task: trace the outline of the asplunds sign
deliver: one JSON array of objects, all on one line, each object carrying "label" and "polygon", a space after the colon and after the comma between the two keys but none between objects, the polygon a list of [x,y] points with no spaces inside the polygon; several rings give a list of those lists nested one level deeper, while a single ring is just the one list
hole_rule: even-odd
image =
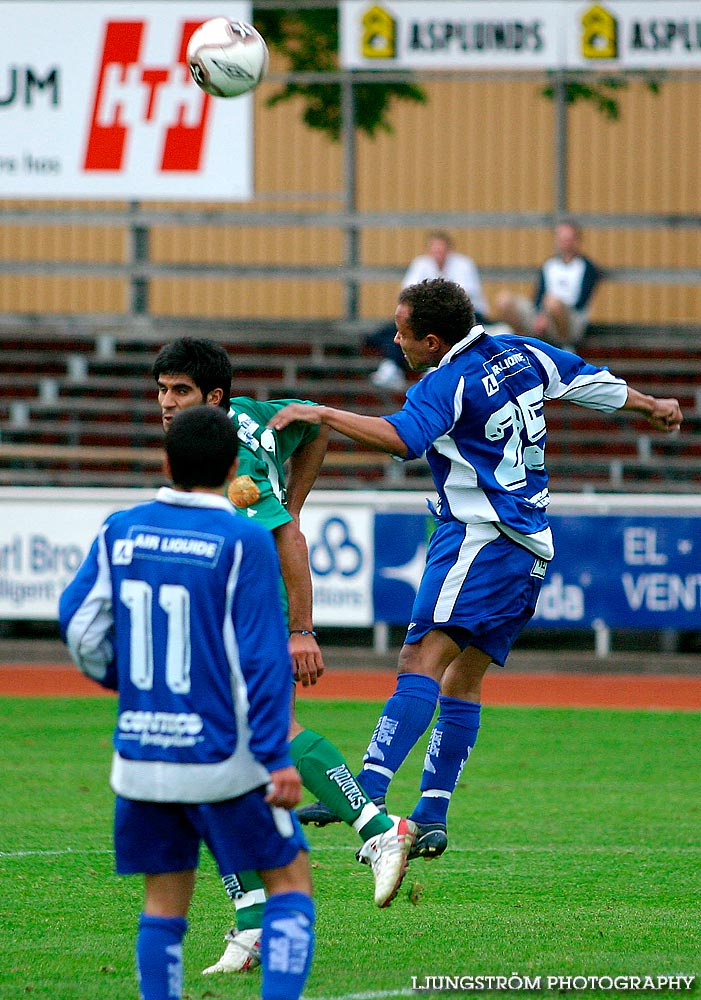
[{"label": "asplunds sign", "polygon": [[587,3],[574,0],[545,0],[533,3],[477,0],[472,2],[407,0],[375,4],[359,0],[345,0],[341,7],[341,48],[343,65],[352,68],[384,68],[485,70],[489,69],[528,70],[580,68],[607,69],[652,69],[701,68],[701,2],[696,0],[614,0],[604,3]]},{"label": "asplunds sign", "polygon": [[[222,12],[212,0],[181,2],[5,2],[0,3],[0,35],[6,42],[0,67],[0,189],[4,198],[249,199],[252,195],[252,97],[218,100],[203,93],[191,79],[185,56],[187,42],[198,24]],[[228,2],[226,14],[250,21],[251,5],[247,2]]]},{"label": "asplunds sign", "polygon": [[668,69],[701,68],[701,3],[697,0],[678,2],[667,0],[663,2],[640,2],[636,0],[619,0],[615,2],[599,4],[583,3],[573,4],[573,23],[568,24],[566,60],[567,67],[577,68]]},{"label": "asplunds sign", "polygon": [[341,7],[341,43],[343,65],[355,68],[381,68],[466,69],[509,68],[538,69],[557,67],[561,3],[554,0],[550,2],[528,3],[497,0],[487,3],[479,2],[400,2],[370,4],[361,0],[347,0]]}]

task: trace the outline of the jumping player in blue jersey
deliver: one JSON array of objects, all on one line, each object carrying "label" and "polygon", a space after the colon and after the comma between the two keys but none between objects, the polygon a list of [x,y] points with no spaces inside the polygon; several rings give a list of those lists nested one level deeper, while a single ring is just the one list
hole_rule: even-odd
[{"label": "jumping player in blue jersey", "polygon": [[[432,509],[437,521],[399,661],[398,682],[376,725],[358,780],[375,801],[383,802],[394,774],[431,723],[437,703],[439,714],[429,737],[418,802],[408,818],[418,825],[410,857],[436,857],[447,847],[446,818],[451,796],[476,740],[480,723],[482,678],[492,661],[503,666],[513,643],[531,617],[554,548],[546,512],[549,500],[545,453],[546,427],[544,404],[547,399],[561,399],[606,412],[628,410],[642,414],[657,431],[678,431],[683,417],[677,400],[643,395],[609,372],[547,343],[514,335],[491,336],[475,322],[471,301],[458,285],[438,278],[410,286],[400,292],[396,314],[396,340],[412,369],[429,372],[409,390],[402,410],[388,417],[373,417],[326,407],[295,404],[275,415],[270,426],[279,431],[293,421],[320,423],[361,443],[407,460],[426,455],[439,497]],[[335,819],[321,804],[299,810],[300,819],[322,825]]]},{"label": "jumping player in blue jersey", "polygon": [[[325,453],[328,430],[299,423],[278,434],[267,428],[267,421],[289,401],[284,400],[262,401],[243,396],[231,396],[232,365],[223,346],[210,340],[184,337],[167,343],[159,352],[152,367],[165,432],[179,412],[204,403],[227,411],[239,439],[238,475],[229,484],[227,492],[239,515],[268,529],[274,538],[281,568],[281,588],[289,625],[289,646],[294,678],[304,686],[315,683],[325,669],[312,619],[312,587],[307,545],[299,524],[302,507],[316,479]],[[374,901],[380,908],[391,904],[405,874],[413,830],[402,817],[389,817],[370,800],[355,779],[342,754],[327,738],[299,724],[293,713],[290,734],[290,754],[305,787],[325,803],[329,810],[356,831],[362,842],[361,853],[371,866],[374,879]],[[205,974],[247,971],[259,965],[261,928],[265,892],[256,872],[231,871],[224,875],[224,885],[236,908],[236,925],[226,933],[226,948],[217,962],[203,970]],[[294,701],[294,686],[289,687]]]},{"label": "jumping player in blue jersey", "polygon": [[76,663],[87,676],[120,695],[110,783],[116,794],[115,841],[117,873],[145,875],[145,901],[137,932],[137,968],[142,1000],[171,1000],[182,997],[182,945],[202,841],[211,851],[221,872],[257,869],[268,892],[262,927],[262,999],[299,998],[309,973],[314,943],[314,914],[307,846],[292,810],[301,797],[301,780],[291,761],[287,739],[290,722],[289,678],[291,669],[286,628],[279,592],[279,564],[272,537],[266,529],[237,516],[222,493],[225,481],[235,473],[238,444],[234,428],[223,410],[199,405],[174,418],[165,441],[167,467],[173,486],[160,489],[155,500],[109,516],[75,577],[60,597],[60,630]]}]

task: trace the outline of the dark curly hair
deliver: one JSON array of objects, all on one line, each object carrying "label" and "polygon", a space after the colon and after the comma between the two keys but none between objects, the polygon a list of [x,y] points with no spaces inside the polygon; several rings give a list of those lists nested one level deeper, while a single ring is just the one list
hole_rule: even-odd
[{"label": "dark curly hair", "polygon": [[466,336],[475,324],[474,308],[470,299],[462,287],[455,283],[440,278],[423,281],[405,288],[399,294],[398,301],[409,306],[411,310],[409,324],[416,339],[422,340],[431,332],[450,345],[456,344]]},{"label": "dark curly hair", "polygon": [[182,337],[167,344],[160,350],[152,367],[152,374],[157,383],[162,375],[187,375],[201,392],[205,399],[210,391],[220,388],[223,394],[219,406],[227,412],[230,404],[232,373],[232,366],[226,351],[219,343],[206,339]]}]

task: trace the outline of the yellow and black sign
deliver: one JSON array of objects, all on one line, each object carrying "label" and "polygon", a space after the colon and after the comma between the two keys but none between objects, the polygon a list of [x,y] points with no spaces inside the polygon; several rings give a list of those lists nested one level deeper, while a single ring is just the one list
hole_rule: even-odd
[{"label": "yellow and black sign", "polygon": [[603,5],[595,4],[585,12],[581,19],[582,31],[581,40],[582,56],[587,59],[613,59],[618,58],[618,27],[616,19]]},{"label": "yellow and black sign", "polygon": [[396,21],[388,12],[378,5],[374,5],[362,16],[362,54],[364,58],[377,59],[391,59],[396,58]]}]

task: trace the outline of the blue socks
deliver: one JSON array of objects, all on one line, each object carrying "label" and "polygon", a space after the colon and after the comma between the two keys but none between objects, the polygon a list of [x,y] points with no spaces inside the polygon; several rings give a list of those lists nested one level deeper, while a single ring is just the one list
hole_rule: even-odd
[{"label": "blue socks", "polygon": [[363,760],[363,768],[358,777],[360,783],[370,798],[384,797],[391,780],[413,747],[428,727],[433,717],[440,689],[438,682],[424,674],[403,673],[398,676],[395,694],[387,701]]},{"label": "blue socks", "polygon": [[139,920],[136,948],[137,973],[142,1000],[180,1000],[182,993],[183,972],[182,953],[182,940],[187,929],[187,921],[182,917],[168,918],[147,915],[142,913]]},{"label": "blue socks", "polygon": [[445,696],[439,696],[439,714],[429,739],[420,787],[422,796],[409,818],[419,823],[445,823],[450,800],[466,762],[476,742],[480,724],[480,704]]},{"label": "blue socks", "polygon": [[[262,954],[262,1000],[299,1000],[310,970],[314,947],[314,904],[310,897],[298,891],[272,895],[266,903],[263,919]],[[136,949],[137,973],[142,1000],[181,1000],[183,983],[182,940],[187,929],[187,921],[183,918],[163,918],[142,913],[139,922]]]},{"label": "blue socks", "polygon": [[314,947],[314,904],[310,897],[298,892],[272,894],[267,900],[263,918],[263,930],[261,946],[262,981],[261,1000],[296,1000],[300,997],[309,973]]}]

